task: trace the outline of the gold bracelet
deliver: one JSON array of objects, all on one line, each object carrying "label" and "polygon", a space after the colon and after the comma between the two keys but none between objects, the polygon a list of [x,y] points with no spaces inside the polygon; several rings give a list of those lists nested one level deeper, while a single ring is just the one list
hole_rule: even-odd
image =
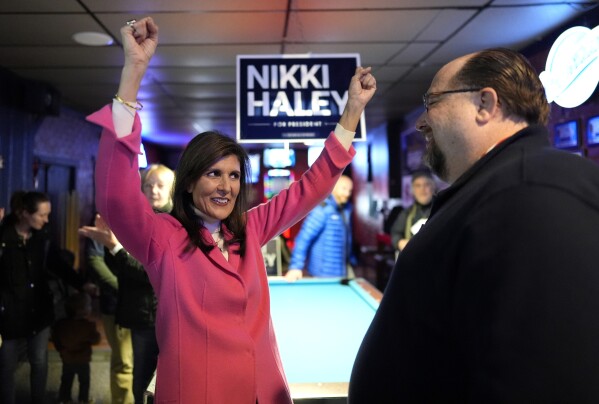
[{"label": "gold bracelet", "polygon": [[140,111],[143,109],[143,105],[138,101],[135,101],[135,103],[123,100],[118,94],[115,94],[114,99],[120,103],[126,106],[135,110]]}]

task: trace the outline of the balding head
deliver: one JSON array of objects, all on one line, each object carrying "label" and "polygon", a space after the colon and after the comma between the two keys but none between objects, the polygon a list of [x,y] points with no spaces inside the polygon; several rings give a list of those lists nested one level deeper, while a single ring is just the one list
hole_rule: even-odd
[{"label": "balding head", "polygon": [[453,85],[479,88],[490,87],[496,91],[505,116],[518,120],[523,119],[528,125],[535,124],[546,125],[548,120],[550,107],[547,101],[544,88],[538,74],[527,59],[519,53],[505,48],[492,48],[468,55],[461,68],[454,78]]},{"label": "balding head", "polygon": [[453,182],[500,141],[513,135],[530,124],[544,124],[547,120],[549,108],[542,85],[534,70],[522,55],[506,49],[491,49],[459,57],[443,66],[435,76],[425,96],[427,108],[417,120],[416,127],[423,135],[427,142],[426,162],[439,177],[448,182]]}]

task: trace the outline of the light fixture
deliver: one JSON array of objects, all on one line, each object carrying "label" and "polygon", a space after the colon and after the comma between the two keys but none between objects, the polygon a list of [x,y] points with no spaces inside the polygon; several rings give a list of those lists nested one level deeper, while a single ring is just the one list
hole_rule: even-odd
[{"label": "light fixture", "polygon": [[90,46],[108,46],[113,44],[113,41],[112,37],[104,33],[96,32],[80,32],[73,34],[72,38],[76,42],[83,45]]}]

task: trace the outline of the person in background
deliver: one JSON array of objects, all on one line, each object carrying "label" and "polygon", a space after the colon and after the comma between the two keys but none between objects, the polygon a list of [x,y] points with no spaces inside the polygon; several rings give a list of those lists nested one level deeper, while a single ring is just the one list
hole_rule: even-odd
[{"label": "person in background", "polygon": [[412,175],[411,188],[414,199],[414,203],[408,208],[404,209],[398,216],[391,228],[392,244],[398,253],[405,248],[408,242],[421,228],[426,222],[430,214],[435,187],[435,182],[432,174],[428,171],[417,171]]},{"label": "person in background", "polygon": [[43,403],[45,399],[48,368],[48,344],[50,333],[50,327],[54,321],[53,296],[49,285],[51,277],[56,276],[65,281],[74,288],[90,290],[90,286],[84,283],[84,279],[65,262],[59,248],[51,240],[46,226],[51,210],[51,202],[46,194],[34,191],[27,192],[19,191],[12,195],[10,204],[11,212],[5,218],[0,227],[0,335],[3,343],[0,349],[0,402],[7,404],[15,404],[15,375],[19,358],[19,353],[26,349],[30,368],[30,382],[31,402],[36,403]]},{"label": "person in background", "polygon": [[427,223],[400,254],[379,307],[358,352],[350,380],[349,403],[434,402],[461,403],[566,403],[593,403],[599,401],[599,270],[599,167],[593,162],[551,146],[546,127],[550,108],[537,73],[523,55],[501,47],[473,53],[451,61],[440,69],[423,98],[425,109],[415,124],[426,140],[426,162],[437,175],[452,185],[437,194]]},{"label": "person in background", "polygon": [[56,322],[52,329],[52,341],[62,360],[62,373],[58,399],[60,403],[68,404],[72,403],[71,392],[75,374],[79,383],[78,404],[94,402],[89,398],[90,382],[90,365],[92,354],[92,346],[100,342],[101,337],[94,322],[89,320],[91,312],[91,299],[89,295],[84,293],[77,293],[67,298],[66,308],[67,317]]},{"label": "person in background", "polygon": [[[116,274],[118,281],[118,295],[115,316],[115,320],[119,327],[130,329],[133,352],[133,394],[136,404],[143,404],[143,395],[156,369],[159,350],[156,338],[155,326],[157,301],[154,291],[142,264],[130,255],[122,246],[101,216],[98,216],[94,227],[86,226],[80,229],[80,234],[91,238],[99,242],[106,248],[105,259],[107,266]],[[147,200],[156,212],[170,212],[172,208],[171,190],[174,182],[174,172],[164,165],[158,164],[152,164],[142,171],[142,190]]]},{"label": "person in background", "polygon": [[96,170],[96,206],[123,246],[144,265],[158,298],[156,330],[160,353],[158,361],[155,396],[156,402],[263,404],[292,402],[279,355],[271,319],[267,276],[260,247],[298,221],[330,194],[336,181],[355,153],[351,146],[361,114],[376,90],[376,82],[369,68],[358,67],[350,83],[347,102],[338,126],[325,142],[325,148],[318,159],[302,177],[269,201],[247,211],[249,160],[246,150],[232,138],[215,132],[205,132],[192,139],[183,152],[177,167],[171,214],[155,214],[146,198],[139,192],[140,180],[136,165],[140,144],[141,125],[137,111],[141,106],[136,102],[140,84],[158,43],[158,27],[150,16],[138,21],[131,21],[121,29],[125,60],[117,95],[112,103],[87,118],[102,127]]},{"label": "person in background", "polygon": [[353,188],[353,182],[350,177],[343,175],[338,180],[331,194],[326,200],[311,211],[305,219],[299,232],[296,237],[290,263],[285,278],[291,282],[302,278],[304,269],[312,277],[341,277],[354,278],[352,266],[357,264],[352,252],[352,228],[351,223],[352,207],[350,199]]},{"label": "person in background", "polygon": [[175,173],[169,168],[161,164],[152,164],[142,171],[142,190],[147,199],[150,203],[153,209],[159,212],[170,212],[172,209],[172,201],[171,194],[175,178]]},{"label": "person in background", "polygon": [[[116,324],[115,320],[118,292],[118,280],[116,276],[107,265],[105,259],[105,250],[102,244],[90,238],[87,240],[86,253],[88,264],[92,271],[92,275],[99,287],[99,306],[105,335],[111,348],[110,367],[110,380],[111,400],[112,404],[130,404],[134,403],[133,394],[133,352],[131,338],[131,330]],[[98,215],[94,224],[97,226]]]}]

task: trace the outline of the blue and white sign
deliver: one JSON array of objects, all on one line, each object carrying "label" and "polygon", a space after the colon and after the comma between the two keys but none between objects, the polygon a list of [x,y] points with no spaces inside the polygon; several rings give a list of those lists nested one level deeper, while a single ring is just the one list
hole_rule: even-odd
[{"label": "blue and white sign", "polygon": [[[237,55],[237,141],[244,143],[302,142],[318,139],[325,139],[335,127],[343,111],[348,99],[348,86],[356,68],[360,63],[359,54],[336,54],[332,55]],[[356,134],[356,141],[365,140],[365,124],[363,115]]]}]

